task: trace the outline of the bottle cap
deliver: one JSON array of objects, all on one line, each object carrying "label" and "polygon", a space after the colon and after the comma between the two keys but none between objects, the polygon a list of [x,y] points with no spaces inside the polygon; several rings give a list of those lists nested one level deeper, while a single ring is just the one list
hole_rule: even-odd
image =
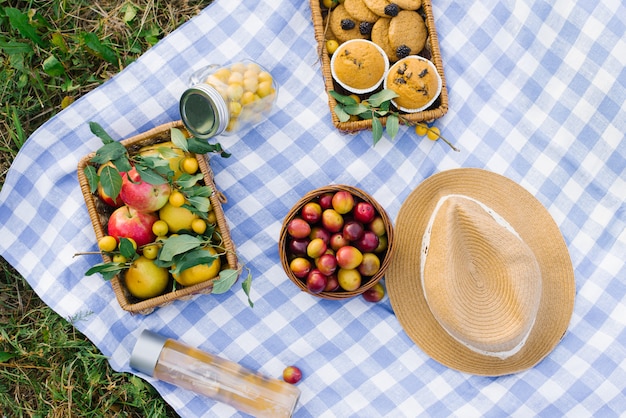
[{"label": "bottle cap", "polygon": [[182,122],[190,133],[197,138],[203,139],[207,139],[222,133],[228,124],[229,118],[228,108],[226,102],[216,89],[209,85],[201,83],[193,86],[184,91],[181,97],[179,106]]},{"label": "bottle cap", "polygon": [[130,357],[130,366],[138,371],[151,376],[158,361],[161,352],[167,338],[148,330],[143,330],[138,338]]}]

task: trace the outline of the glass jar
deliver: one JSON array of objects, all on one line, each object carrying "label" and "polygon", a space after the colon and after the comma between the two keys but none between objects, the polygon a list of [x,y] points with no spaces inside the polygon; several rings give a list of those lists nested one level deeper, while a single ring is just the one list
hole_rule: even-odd
[{"label": "glass jar", "polygon": [[269,116],[275,103],[278,92],[278,86],[270,73],[258,63],[247,59],[224,65],[210,65],[193,73],[190,78],[190,86],[182,95],[180,101],[180,112],[182,121],[189,132],[197,138],[207,139],[217,135],[227,135],[241,132],[255,125]]},{"label": "glass jar", "polygon": [[238,364],[170,339],[145,329],[140,335],[131,354],[130,366],[139,371],[164,381],[195,392],[231,406],[242,412],[258,417],[278,418],[291,417],[299,399],[300,391],[297,387],[278,379],[267,377],[247,369]]}]

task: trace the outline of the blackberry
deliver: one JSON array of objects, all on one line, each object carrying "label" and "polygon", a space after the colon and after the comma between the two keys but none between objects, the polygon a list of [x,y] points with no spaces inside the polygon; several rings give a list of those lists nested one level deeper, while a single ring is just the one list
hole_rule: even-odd
[{"label": "blackberry", "polygon": [[350,30],[354,28],[355,27],[355,23],[353,20],[349,19],[345,19],[341,20],[341,28],[344,30]]},{"label": "blackberry", "polygon": [[401,59],[406,57],[410,54],[411,50],[407,45],[400,45],[396,50],[396,55],[398,59]]},{"label": "blackberry", "polygon": [[393,3],[391,3],[386,6],[385,5],[384,11],[385,15],[387,15],[393,17],[397,16],[400,10],[397,4]]},{"label": "blackberry", "polygon": [[370,22],[364,21],[359,24],[359,30],[362,35],[367,35],[371,34],[372,29],[374,24]]}]

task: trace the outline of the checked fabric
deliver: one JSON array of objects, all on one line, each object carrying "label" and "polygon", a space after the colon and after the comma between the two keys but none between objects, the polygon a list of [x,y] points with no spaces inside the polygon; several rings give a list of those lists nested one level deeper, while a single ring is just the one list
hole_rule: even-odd
[{"label": "checked fabric", "polygon": [[[588,416],[617,417],[626,410],[626,143],[626,8],[622,1],[477,0],[472,1],[432,0],[449,95],[450,110],[435,124],[461,151],[453,152],[443,143],[420,138],[403,126],[394,142],[385,137],[374,147],[369,130],[345,136],[333,127],[316,49],[309,3],[299,0],[217,0],[126,69],[49,120],[30,137],[17,156],[0,193],[0,255],[13,265],[52,309],[69,320],[99,348],[116,371],[138,373],[129,368],[129,355],[141,330],[147,328],[277,378],[285,366],[295,363],[304,371],[296,417],[381,417],[454,416],[467,417]],[[447,369],[425,355],[404,333],[387,298],[375,305],[358,298],[342,302],[318,299],[297,290],[280,266],[277,243],[283,218],[299,198],[312,189],[335,183],[354,185],[372,194],[394,220],[403,201],[420,182],[435,172],[458,167],[479,167],[507,176],[527,189],[544,204],[561,230],[570,252],[576,279],[576,304],[568,332],[549,357],[527,372],[496,378],[477,377]],[[216,185],[229,198],[224,208],[240,260],[252,271],[252,309],[240,285],[225,294],[199,296],[190,301],[178,301],[147,316],[129,314],[119,307],[110,285],[97,275],[85,277],[84,272],[101,259],[97,256],[73,257],[76,252],[96,250],[95,237],[76,178],[78,160],[101,144],[89,131],[88,121],[98,121],[112,137],[123,139],[178,118],[178,101],[192,71],[212,63],[221,63],[249,57],[269,69],[280,85],[277,108],[270,118],[244,134],[219,138],[232,158],[211,157]],[[142,375],[182,417],[242,416],[230,407]]]}]

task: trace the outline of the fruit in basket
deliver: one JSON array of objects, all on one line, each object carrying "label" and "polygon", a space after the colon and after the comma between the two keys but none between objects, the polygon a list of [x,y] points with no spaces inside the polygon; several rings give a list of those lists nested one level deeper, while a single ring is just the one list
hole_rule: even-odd
[{"label": "fruit in basket", "polygon": [[379,257],[373,253],[364,253],[363,258],[361,264],[357,268],[359,272],[363,276],[374,276],[380,269],[380,265],[381,265]]},{"label": "fruit in basket", "polygon": [[289,266],[294,275],[299,278],[305,278],[308,274],[312,267],[311,263],[307,258],[303,257],[296,257],[290,262]]},{"label": "fruit in basket", "polygon": [[323,291],[326,287],[327,283],[327,276],[323,274],[320,270],[316,269],[312,269],[307,275],[306,280],[306,285],[308,290],[312,293],[319,293]]},{"label": "fruit in basket", "polygon": [[301,214],[302,218],[310,224],[314,224],[321,220],[322,210],[320,205],[316,202],[309,202],[305,204],[301,210]]},{"label": "fruit in basket", "polygon": [[349,241],[356,241],[360,239],[363,235],[365,231],[363,224],[355,220],[351,220],[344,223],[343,230],[342,234],[345,239]]},{"label": "fruit in basket", "polygon": [[289,249],[291,253],[297,256],[303,256],[307,254],[307,248],[310,241],[310,239],[306,238],[302,239],[291,239],[289,242]]},{"label": "fruit in basket", "polygon": [[344,222],[344,218],[334,209],[325,209],[322,214],[322,224],[325,229],[331,233],[339,232],[343,228]]},{"label": "fruit in basket", "polygon": [[346,291],[354,291],[360,287],[362,282],[362,277],[358,270],[354,269],[350,269],[340,268],[337,274],[338,281],[341,288]]},{"label": "fruit in basket", "polygon": [[367,224],[373,221],[376,214],[375,210],[372,204],[368,202],[362,201],[355,204],[354,215],[354,219],[359,222],[363,224]]},{"label": "fruit in basket", "polygon": [[198,218],[198,216],[185,207],[177,207],[172,205],[168,202],[158,211],[159,219],[167,222],[169,233],[177,233],[184,230],[191,231],[193,221]]},{"label": "fruit in basket", "polygon": [[107,227],[108,231],[108,235],[115,237],[118,242],[121,237],[133,239],[138,246],[142,246],[153,242],[155,238],[152,228],[153,224],[158,220],[157,216],[153,213],[140,212],[135,209],[128,206],[124,205],[114,211],[109,218]]},{"label": "fruit in basket", "polygon": [[334,210],[338,213],[342,215],[346,214],[352,210],[355,204],[354,198],[350,192],[341,190],[336,192],[332,198],[332,205]]},{"label": "fruit in basket", "polygon": [[372,231],[367,230],[363,234],[359,239],[354,242],[354,244],[360,251],[365,252],[371,252],[375,250],[379,244],[379,237]]},{"label": "fruit in basket", "polygon": [[301,218],[293,218],[289,223],[287,230],[290,236],[296,239],[302,239],[308,237],[311,232],[311,225]]},{"label": "fruit in basket", "polygon": [[100,250],[106,252],[110,252],[114,251],[117,247],[117,241],[115,237],[108,235],[103,237],[98,240],[98,246]]},{"label": "fruit in basket", "polygon": [[336,271],[337,267],[337,260],[334,255],[329,253],[325,253],[319,257],[315,260],[315,264],[318,270],[327,276],[331,275]]},{"label": "fruit in basket", "polygon": [[145,157],[159,157],[165,159],[169,162],[169,167],[174,173],[173,178],[178,179],[183,173],[183,162],[188,154],[177,146],[171,141],[166,141],[168,142],[159,143],[143,147],[139,150],[138,154]]},{"label": "fruit in basket", "polygon": [[168,201],[171,191],[171,186],[166,182],[157,185],[149,183],[143,180],[134,166],[131,170],[122,174],[122,184],[119,196],[127,206],[131,207],[141,212],[155,212],[164,206]]},{"label": "fruit in basket", "polygon": [[307,250],[306,253],[309,258],[315,259],[319,257],[325,253],[327,249],[327,245],[322,238],[316,238],[311,240],[307,246]]},{"label": "fruit in basket", "polygon": [[183,286],[189,286],[216,278],[219,274],[221,266],[221,261],[214,247],[205,247],[202,251],[207,251],[210,255],[216,257],[209,263],[199,264],[184,270],[179,274],[172,274],[174,279]]},{"label": "fruit in basket", "polygon": [[350,245],[346,245],[338,249],[336,252],[337,263],[340,268],[345,269],[355,269],[360,265],[363,260],[363,254],[356,248]]},{"label": "fruit in basket", "polygon": [[158,296],[166,290],[169,280],[169,274],[166,268],[159,267],[150,259],[144,256],[139,256],[131,265],[125,273],[124,280],[126,287],[132,295],[140,299],[146,299]]}]

